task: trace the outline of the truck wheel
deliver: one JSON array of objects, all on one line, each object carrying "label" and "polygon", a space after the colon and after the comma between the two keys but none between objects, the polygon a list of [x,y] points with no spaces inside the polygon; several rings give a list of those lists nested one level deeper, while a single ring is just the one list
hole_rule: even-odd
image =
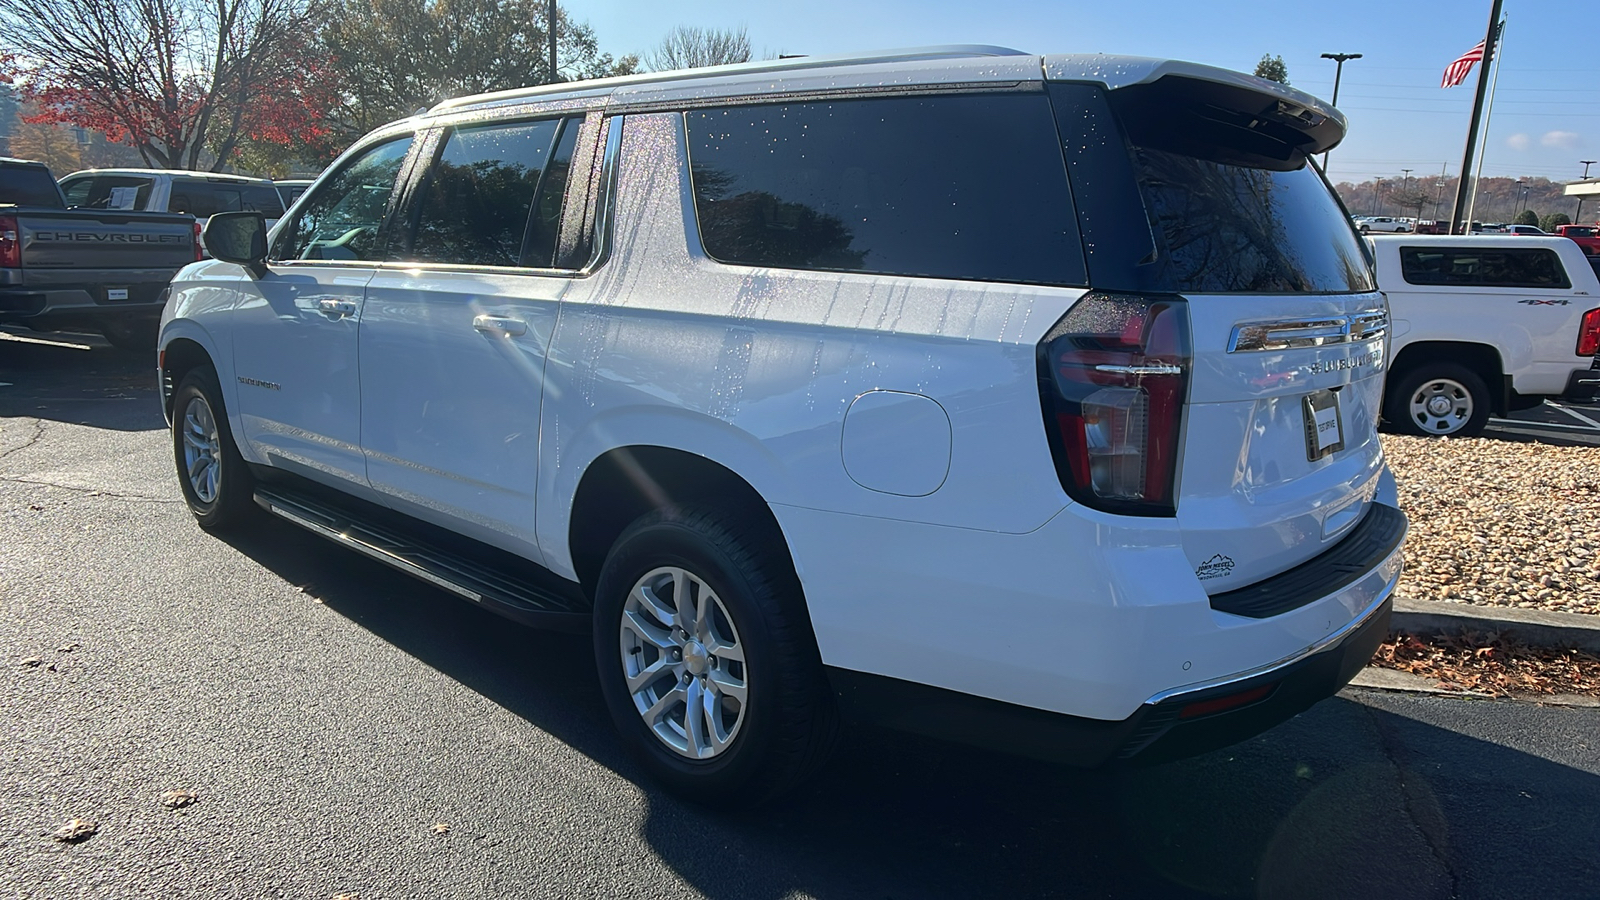
[{"label": "truck wheel", "polygon": [[116,349],[133,352],[155,353],[158,336],[158,323],[154,321],[122,321],[103,323],[100,330],[103,335]]},{"label": "truck wheel", "polygon": [[1468,368],[1453,363],[1432,363],[1409,370],[1390,384],[1385,402],[1384,417],[1399,431],[1409,434],[1460,437],[1475,437],[1485,429],[1490,413],[1490,399],[1487,387],[1482,378]]},{"label": "truck wheel", "polygon": [[204,529],[220,529],[241,523],[254,514],[253,480],[231,436],[216,375],[208,365],[193,370],[184,377],[174,395],[172,432],[176,467],[181,489],[189,509]]},{"label": "truck wheel", "polygon": [[690,801],[715,806],[755,806],[796,786],[825,760],[839,730],[837,714],[810,628],[798,580],[783,552],[754,537],[759,531],[716,511],[672,508],[647,514],[633,523],[614,544],[601,571],[595,599],[593,640],[601,689],[617,729],[648,771],[672,792]]}]

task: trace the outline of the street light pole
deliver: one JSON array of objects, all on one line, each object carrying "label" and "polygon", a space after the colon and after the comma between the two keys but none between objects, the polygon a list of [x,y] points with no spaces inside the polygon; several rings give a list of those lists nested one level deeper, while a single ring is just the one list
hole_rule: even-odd
[{"label": "street light pole", "polygon": [[1375,177],[1374,202],[1375,208],[1374,215],[1382,215],[1382,211],[1381,188],[1383,179],[1380,177]]},{"label": "street light pole", "polygon": [[[1580,194],[1578,197],[1577,209],[1574,216],[1573,222],[1578,224],[1581,220],[1581,214],[1583,206],[1584,197]],[[1584,165],[1583,180],[1587,181],[1588,177],[1589,166],[1600,161],[1594,160],[1580,160],[1579,162]]]},{"label": "street light pole", "polygon": [[[1346,53],[1322,53],[1321,58],[1330,59],[1336,61],[1336,73],[1331,104],[1336,108],[1342,71],[1342,66],[1345,61],[1361,58],[1363,54],[1357,53],[1352,54]],[[1328,159],[1331,151],[1326,151],[1324,155],[1322,168],[1325,174],[1328,166]]]},{"label": "street light pole", "polygon": [[553,84],[559,81],[557,62],[557,0],[548,0],[547,29],[548,33],[549,83]]}]

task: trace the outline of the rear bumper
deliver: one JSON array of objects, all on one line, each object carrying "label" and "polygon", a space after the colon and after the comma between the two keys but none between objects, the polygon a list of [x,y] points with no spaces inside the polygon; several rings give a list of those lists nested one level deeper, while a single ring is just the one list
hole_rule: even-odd
[{"label": "rear bumper", "polygon": [[177,269],[131,270],[0,270],[0,322],[34,319],[58,319],[62,321],[100,320],[115,316],[159,317],[165,298],[165,291]]},{"label": "rear bumper", "polygon": [[1360,617],[1297,657],[1213,683],[1167,691],[1153,697],[1126,719],[1109,721],[1055,713],[862,672],[830,668],[829,674],[844,713],[854,719],[1007,753],[1079,766],[1170,761],[1228,746],[1272,728],[1340,690],[1365,666],[1389,631],[1393,584]]},{"label": "rear bumper", "polygon": [[1570,374],[1566,387],[1560,399],[1576,402],[1591,402],[1600,396],[1600,358],[1587,369],[1575,371]]}]

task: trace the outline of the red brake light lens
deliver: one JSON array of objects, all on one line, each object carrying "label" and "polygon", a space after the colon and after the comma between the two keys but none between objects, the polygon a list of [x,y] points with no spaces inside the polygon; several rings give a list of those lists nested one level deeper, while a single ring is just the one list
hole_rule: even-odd
[{"label": "red brake light lens", "polygon": [[1046,428],[1062,486],[1074,500],[1107,512],[1166,517],[1175,514],[1175,483],[1181,421],[1191,363],[1187,306],[1181,297],[1128,295],[1093,292],[1085,295],[1051,330],[1039,347],[1040,385]]},{"label": "red brake light lens", "polygon": [[197,219],[193,224],[194,246],[194,261],[200,261],[204,259],[205,255],[202,238],[202,226]]},{"label": "red brake light lens", "polygon": [[20,234],[17,219],[13,216],[0,216],[0,267],[7,268],[19,268],[21,264]]},{"label": "red brake light lens", "polygon": [[1582,356],[1593,356],[1600,351],[1600,307],[1586,312],[1582,319],[1576,354]]}]

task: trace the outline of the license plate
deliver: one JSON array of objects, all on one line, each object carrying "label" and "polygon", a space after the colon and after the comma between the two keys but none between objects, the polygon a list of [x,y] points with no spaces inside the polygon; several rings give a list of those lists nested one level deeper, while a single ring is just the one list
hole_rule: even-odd
[{"label": "license plate", "polygon": [[107,300],[112,301],[123,301],[129,299],[129,293],[128,289],[108,288],[106,292]]},{"label": "license plate", "polygon": [[1329,390],[1319,390],[1303,397],[1303,406],[1308,459],[1315,461],[1344,448],[1342,422],[1337,392]]}]

